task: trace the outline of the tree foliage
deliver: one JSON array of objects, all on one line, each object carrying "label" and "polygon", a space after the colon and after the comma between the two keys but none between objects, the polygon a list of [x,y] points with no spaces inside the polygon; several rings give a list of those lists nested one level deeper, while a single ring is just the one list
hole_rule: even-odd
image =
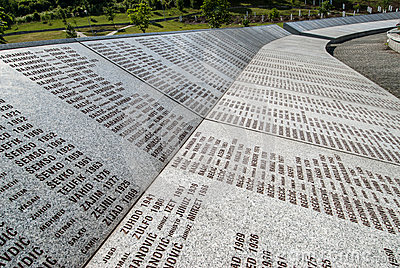
[{"label": "tree foliage", "polygon": [[269,16],[269,17],[272,21],[278,18],[280,14],[278,10],[275,8],[274,8],[270,11]]},{"label": "tree foliage", "polygon": [[200,7],[202,3],[202,1],[200,0],[190,0],[190,5],[191,7],[196,9],[200,9]]},{"label": "tree foliage", "polygon": [[218,28],[222,26],[222,24],[228,22],[230,17],[229,14],[228,7],[229,9],[230,3],[226,0],[204,0],[203,4],[201,7],[202,14],[207,18],[208,23],[211,28]]},{"label": "tree foliage", "polygon": [[4,32],[9,26],[10,21],[12,21],[12,17],[4,12],[4,8],[0,7],[0,44],[6,43],[6,41],[3,37]]},{"label": "tree foliage", "polygon": [[330,12],[330,11],[333,7],[330,3],[329,1],[324,1],[319,8],[319,13],[325,15],[329,12]]},{"label": "tree foliage", "polygon": [[75,28],[69,23],[67,23],[66,26],[66,38],[76,38],[77,36],[77,34]]},{"label": "tree foliage", "polygon": [[184,9],[184,0],[175,0],[175,4],[178,9],[178,10],[183,11]]},{"label": "tree foliage", "polygon": [[144,34],[149,25],[150,15],[151,9],[147,3],[142,1],[138,5],[137,3],[133,9],[129,9],[127,10],[128,16],[133,24],[135,24]]},{"label": "tree foliage", "polygon": [[110,1],[107,5],[108,6],[103,7],[103,10],[106,17],[108,21],[112,22],[114,24],[114,28],[115,26],[114,20],[116,15],[116,6],[114,1]]},{"label": "tree foliage", "polygon": [[389,0],[381,0],[381,5],[383,9],[388,9],[390,2]]}]

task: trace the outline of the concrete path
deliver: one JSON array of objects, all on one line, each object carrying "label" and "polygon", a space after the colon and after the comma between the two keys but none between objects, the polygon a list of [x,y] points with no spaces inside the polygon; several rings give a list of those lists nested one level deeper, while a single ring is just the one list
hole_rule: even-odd
[{"label": "concrete path", "polygon": [[352,68],[378,84],[393,94],[398,98],[400,98],[400,76],[398,75],[400,72],[400,54],[393,51],[385,45],[387,38],[386,33],[379,34],[363,37],[347,41],[336,46],[332,45],[333,51],[333,55],[341,61]]},{"label": "concrete path", "polygon": [[[87,35],[86,35],[82,32],[76,31],[77,37],[79,38],[83,37],[87,37]],[[61,30],[64,32],[66,32],[66,30]]]},{"label": "concrete path", "polygon": [[[119,32],[118,31],[118,30],[114,31],[113,31],[107,34],[106,36],[109,36],[114,35]],[[126,26],[119,29],[119,30],[126,29],[133,26],[134,25],[128,25]]]}]

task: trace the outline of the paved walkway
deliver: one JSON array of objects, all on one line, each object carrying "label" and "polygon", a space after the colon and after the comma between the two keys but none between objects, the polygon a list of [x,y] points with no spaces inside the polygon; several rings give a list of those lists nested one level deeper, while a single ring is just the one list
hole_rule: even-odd
[{"label": "paved walkway", "polygon": [[[87,37],[87,35],[86,35],[82,32],[76,31],[77,36],[78,38],[83,37]],[[61,30],[64,32],[66,32],[66,30]]]},{"label": "paved walkway", "polygon": [[[107,36],[111,35],[115,35],[118,31],[118,30],[114,31],[113,31],[107,34]],[[134,25],[128,25],[126,26],[119,29],[119,30],[126,29],[133,26]]]},{"label": "paved walkway", "polygon": [[337,45],[333,45],[334,48],[333,55],[344,63],[386,89],[400,99],[400,54],[393,51],[385,45],[387,40],[386,33],[378,34],[354,39]]}]

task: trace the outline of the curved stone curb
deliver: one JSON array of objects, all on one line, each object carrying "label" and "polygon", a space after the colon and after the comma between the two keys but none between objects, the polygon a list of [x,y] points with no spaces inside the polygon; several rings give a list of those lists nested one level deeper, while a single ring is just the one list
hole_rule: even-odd
[{"label": "curved stone curb", "polygon": [[391,31],[390,30],[387,34],[388,40],[388,46],[393,50],[399,53],[400,53],[400,31],[395,29]]},{"label": "curved stone curb", "polygon": [[375,22],[388,20],[399,19],[400,17],[400,12],[391,12],[389,13],[381,13],[366,15],[352,16],[337,18],[330,18],[314,20],[307,20],[303,21],[293,22],[284,23],[283,28],[288,31],[295,34],[300,34],[305,32],[309,32],[314,30],[333,27],[337,26],[341,26],[371,22]]}]

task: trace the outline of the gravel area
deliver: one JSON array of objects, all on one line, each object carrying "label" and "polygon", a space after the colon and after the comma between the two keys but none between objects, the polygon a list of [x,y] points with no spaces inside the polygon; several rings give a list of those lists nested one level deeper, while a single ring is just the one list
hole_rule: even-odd
[{"label": "gravel area", "polygon": [[382,33],[349,40],[340,44],[332,45],[328,50],[331,54],[355,70],[387,90],[398,98],[400,99],[400,53],[395,52],[386,46],[387,38],[386,33]]}]

